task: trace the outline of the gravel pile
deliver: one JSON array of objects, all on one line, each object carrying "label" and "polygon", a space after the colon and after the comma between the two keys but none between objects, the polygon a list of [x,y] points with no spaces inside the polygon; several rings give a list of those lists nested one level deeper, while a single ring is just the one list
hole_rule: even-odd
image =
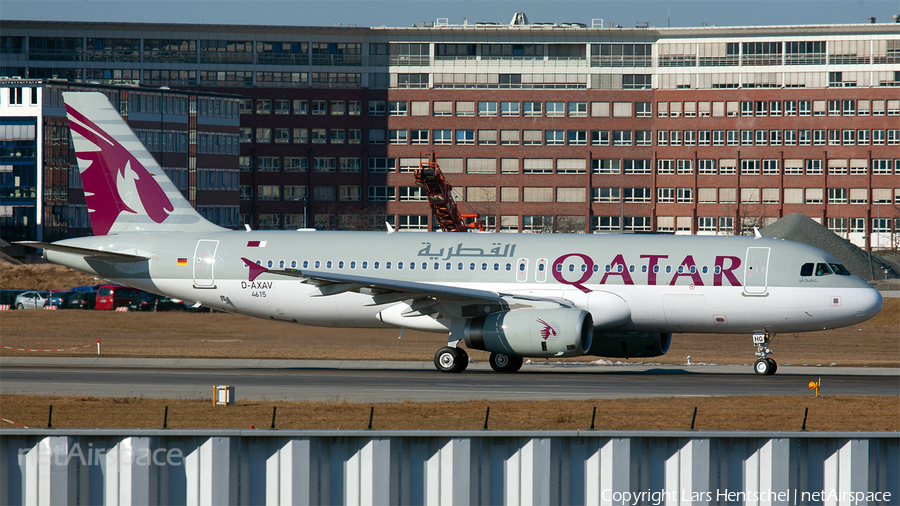
[{"label": "gravel pile", "polygon": [[783,239],[810,245],[830,253],[836,257],[851,273],[865,280],[872,280],[874,271],[874,279],[879,280],[884,278],[884,269],[888,269],[888,278],[898,278],[900,274],[890,265],[874,254],[871,255],[871,265],[869,254],[862,249],[852,244],[805,215],[798,213],[792,213],[760,230],[761,235],[767,237]]}]

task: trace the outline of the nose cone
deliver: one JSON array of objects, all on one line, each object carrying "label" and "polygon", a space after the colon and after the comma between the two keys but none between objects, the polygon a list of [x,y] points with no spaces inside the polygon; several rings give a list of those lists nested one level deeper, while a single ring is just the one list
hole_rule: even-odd
[{"label": "nose cone", "polygon": [[860,322],[870,319],[879,313],[883,306],[883,296],[874,288],[870,287],[858,291],[855,295],[856,311],[857,320]]}]

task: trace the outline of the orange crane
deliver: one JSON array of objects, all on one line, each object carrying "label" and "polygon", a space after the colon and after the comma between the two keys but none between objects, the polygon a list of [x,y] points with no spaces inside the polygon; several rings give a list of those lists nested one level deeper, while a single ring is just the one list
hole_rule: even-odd
[{"label": "orange crane", "polygon": [[420,152],[420,161],[419,168],[415,173],[416,182],[425,189],[429,204],[443,232],[466,232],[471,230],[484,231],[484,224],[477,214],[460,214],[451,193],[452,187],[445,179],[436,161],[436,153],[432,151]]}]

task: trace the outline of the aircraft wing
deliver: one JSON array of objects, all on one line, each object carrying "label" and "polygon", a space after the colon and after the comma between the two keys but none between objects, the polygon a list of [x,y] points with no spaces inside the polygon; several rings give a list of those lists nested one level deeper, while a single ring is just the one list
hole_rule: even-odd
[{"label": "aircraft wing", "polygon": [[93,259],[111,262],[132,262],[148,260],[151,257],[127,253],[99,250],[59,244],[34,241],[22,241],[14,243],[29,247],[75,254],[83,256],[88,259]]},{"label": "aircraft wing", "polygon": [[[290,275],[306,278],[320,286],[320,290],[326,289],[330,286],[346,286],[406,293],[420,295],[430,295],[475,300],[494,300],[499,301],[503,299],[499,293],[489,291],[449,286],[426,283],[404,281],[318,271],[302,270]],[[354,289],[345,291],[359,291]]]}]

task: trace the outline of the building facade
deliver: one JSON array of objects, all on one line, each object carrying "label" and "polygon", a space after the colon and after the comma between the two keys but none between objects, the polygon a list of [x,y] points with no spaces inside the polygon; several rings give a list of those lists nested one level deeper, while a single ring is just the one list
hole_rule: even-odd
[{"label": "building facade", "polygon": [[175,88],[240,95],[240,220],[256,228],[380,228],[385,220],[402,229],[433,229],[429,207],[412,174],[423,152],[434,151],[463,211],[480,213],[492,231],[743,233],[793,212],[804,213],[857,244],[896,248],[900,239],[900,35],[897,24],[670,28],[624,28],[598,24],[534,25],[518,14],[510,24],[448,25],[443,19],[407,28],[225,26],[169,24],[6,22],[1,42],[5,75]]},{"label": "building facade", "polygon": [[71,144],[62,93],[69,91],[99,91],[107,96],[176,185],[201,214],[217,224],[228,227],[239,227],[239,97],[199,92],[71,82],[57,80],[0,78],[0,192],[0,237],[7,242],[22,240],[43,240],[50,241],[91,234],[80,174]]}]

